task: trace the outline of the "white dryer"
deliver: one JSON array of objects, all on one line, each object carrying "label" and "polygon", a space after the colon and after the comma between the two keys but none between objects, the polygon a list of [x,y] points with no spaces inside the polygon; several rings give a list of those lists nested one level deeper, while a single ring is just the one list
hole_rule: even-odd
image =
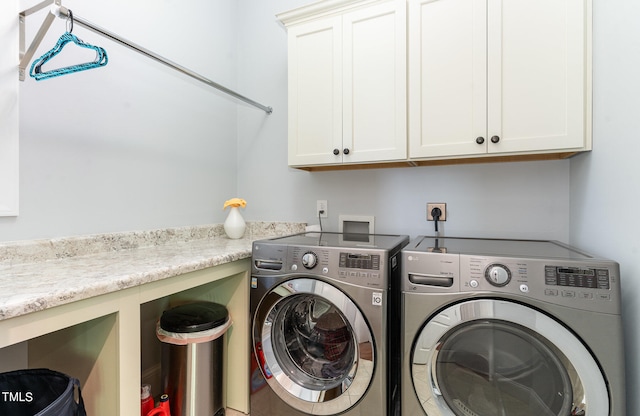
[{"label": "white dryer", "polygon": [[558,242],[546,241],[424,237],[420,235],[402,250],[402,352],[401,403],[403,415],[456,416],[625,416],[625,407],[623,338],[621,317],[619,265],[612,261],[598,258]]}]

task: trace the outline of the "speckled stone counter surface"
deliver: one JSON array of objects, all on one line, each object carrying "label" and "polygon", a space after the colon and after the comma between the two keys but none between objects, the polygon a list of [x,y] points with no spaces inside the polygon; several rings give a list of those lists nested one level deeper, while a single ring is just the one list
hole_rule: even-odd
[{"label": "speckled stone counter surface", "polygon": [[244,238],[236,240],[229,239],[225,234],[221,224],[160,230],[95,235],[45,240],[24,241],[0,243],[0,320],[6,319],[85,299],[214,266],[250,257],[252,241],[273,236],[291,234],[304,231],[305,223],[292,223],[255,222],[248,223]]}]

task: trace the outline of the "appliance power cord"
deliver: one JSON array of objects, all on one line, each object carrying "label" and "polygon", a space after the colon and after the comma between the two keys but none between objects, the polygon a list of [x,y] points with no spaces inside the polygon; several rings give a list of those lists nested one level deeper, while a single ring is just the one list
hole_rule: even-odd
[{"label": "appliance power cord", "polygon": [[434,220],[435,234],[436,237],[440,236],[439,235],[438,224],[440,217],[442,214],[441,208],[436,207],[432,209],[431,214]]}]

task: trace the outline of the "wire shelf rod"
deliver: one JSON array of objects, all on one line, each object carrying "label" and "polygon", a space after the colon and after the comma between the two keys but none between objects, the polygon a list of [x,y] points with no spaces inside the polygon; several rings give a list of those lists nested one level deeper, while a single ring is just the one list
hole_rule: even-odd
[{"label": "wire shelf rod", "polygon": [[[24,80],[26,68],[28,64],[51,24],[54,16],[65,18],[69,17],[69,10],[60,4],[61,0],[45,0],[33,7],[24,11],[19,14],[20,24],[20,65],[19,72],[20,80]],[[73,17],[73,22],[81,26],[128,48],[158,62],[244,102],[260,109],[270,115],[273,111],[272,107],[263,105],[203,76],[185,67],[163,57],[135,43],[125,39],[78,16],[74,12]],[[43,8],[52,3],[55,3],[49,15],[48,14],[28,50],[24,52],[24,23],[25,17]]]}]

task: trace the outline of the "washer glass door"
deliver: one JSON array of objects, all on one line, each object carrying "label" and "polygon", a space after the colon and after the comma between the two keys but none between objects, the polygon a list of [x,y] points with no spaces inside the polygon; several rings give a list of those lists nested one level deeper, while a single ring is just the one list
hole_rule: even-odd
[{"label": "washer glass door", "polygon": [[364,394],[373,376],[373,336],[361,312],[349,297],[332,285],[316,279],[298,278],[281,284],[266,295],[258,307],[253,327],[255,351],[266,379],[270,386],[281,399],[297,410],[316,415],[334,414],[342,412],[355,405]]},{"label": "washer glass door", "polygon": [[597,364],[589,352],[573,333],[545,314],[523,305],[501,300],[477,299],[450,306],[431,318],[423,328],[414,345],[412,359],[412,377],[415,390],[427,415],[486,416],[505,415],[514,416],[566,416],[573,415],[600,416],[609,414],[609,404],[606,384]]}]

